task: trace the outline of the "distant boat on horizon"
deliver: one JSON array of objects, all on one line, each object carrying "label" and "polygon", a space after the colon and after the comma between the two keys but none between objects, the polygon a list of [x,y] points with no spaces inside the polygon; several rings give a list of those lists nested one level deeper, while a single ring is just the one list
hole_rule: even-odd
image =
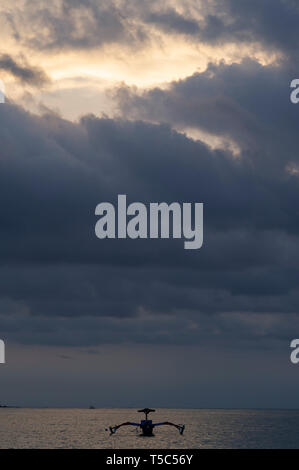
[{"label": "distant boat on horizon", "polygon": [[20,406],[5,405],[1,405],[0,403],[0,408],[20,408]]}]

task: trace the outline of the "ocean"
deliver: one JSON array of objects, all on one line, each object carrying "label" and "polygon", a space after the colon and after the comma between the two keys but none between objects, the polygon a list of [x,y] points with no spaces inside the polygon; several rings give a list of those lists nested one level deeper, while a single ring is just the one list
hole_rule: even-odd
[{"label": "ocean", "polygon": [[0,408],[0,448],[28,448],[32,449],[45,448],[55,449],[60,448],[126,449],[141,448],[148,449],[155,448],[174,449],[191,448],[202,449],[206,448],[213,449],[250,449],[299,448],[299,410],[237,410],[209,409],[159,409],[150,416],[154,422],[167,420],[179,424],[185,424],[186,428],[182,437],[176,429],[169,426],[155,428],[154,437],[142,437],[135,427],[121,427],[112,437],[106,429],[111,425],[119,424],[125,421],[140,421],[141,415],[134,409],[54,409]]}]

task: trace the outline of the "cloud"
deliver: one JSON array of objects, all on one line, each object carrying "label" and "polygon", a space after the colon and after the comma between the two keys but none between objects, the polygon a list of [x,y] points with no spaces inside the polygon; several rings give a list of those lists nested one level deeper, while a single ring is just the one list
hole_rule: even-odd
[{"label": "cloud", "polygon": [[[0,327],[11,340],[44,344],[91,345],[122,341],[187,344],[203,341],[213,330],[226,337],[221,314],[292,315],[298,308],[298,215],[292,203],[298,199],[298,181],[296,175],[277,171],[269,173],[267,165],[259,162],[258,154],[246,152],[238,160],[227,150],[212,150],[200,141],[196,142],[173,130],[169,125],[85,116],[77,123],[65,120],[54,114],[33,115],[14,105],[7,105],[0,109],[0,134],[2,145],[0,181],[2,206],[1,211],[0,252],[2,263],[0,271],[0,295],[3,300]],[[184,250],[180,240],[98,240],[94,233],[96,204],[103,201],[116,202],[117,194],[127,194],[129,202],[181,201],[204,202],[204,247],[196,253]],[[269,323],[269,334],[279,339],[279,329],[273,330]],[[254,328],[249,340],[257,338]],[[203,337],[206,322],[210,326]],[[237,321],[236,328],[244,328]],[[284,164],[287,156],[281,155]]]},{"label": "cloud", "polygon": [[58,0],[50,4],[44,0],[17,2],[13,11],[3,6],[3,13],[10,27],[11,34],[16,42],[40,50],[56,51],[68,49],[91,49],[111,44],[134,48],[148,47],[153,41],[162,44],[161,37],[166,38],[170,35],[182,35],[197,45],[204,44],[219,46],[226,44],[258,44],[267,51],[278,52],[290,57],[295,57],[298,46],[297,26],[299,17],[299,9],[295,0],[278,0],[271,3],[267,0],[215,0],[208,2],[190,0],[180,4],[172,0],[147,2],[134,0],[126,1],[113,1],[106,4],[93,0],[76,1],[66,0]]},{"label": "cloud", "polygon": [[28,84],[32,86],[39,87],[49,83],[50,79],[47,75],[41,68],[37,67],[30,66],[26,61],[22,64],[17,62],[14,58],[7,54],[0,54],[0,70],[8,73],[23,84]]},{"label": "cloud", "polygon": [[[25,6],[21,3],[17,4],[13,13],[7,10],[5,13],[11,26],[11,30],[16,41],[32,48],[40,50],[57,51],[67,49],[79,49],[83,50],[102,46],[106,44],[126,44],[142,42],[146,37],[141,24],[134,24],[134,18],[132,24],[115,1],[105,5],[95,0],[74,1],[70,0],[58,0],[50,4],[44,0],[40,1],[25,1]],[[15,30],[19,31],[16,36]],[[35,25],[34,30],[31,24]]]},{"label": "cloud", "polygon": [[146,22],[151,23],[161,28],[166,32],[171,33],[177,33],[187,35],[194,35],[199,33],[199,26],[198,22],[192,19],[187,18],[177,12],[173,9],[169,9],[158,12],[150,12],[146,18]]},{"label": "cloud", "polygon": [[[78,122],[69,121],[49,112],[40,117],[12,104],[0,108],[1,168],[0,176],[1,210],[0,252],[2,263],[0,270],[1,330],[18,342],[46,344],[93,345],[123,341],[166,344],[199,343],[214,334],[216,338],[241,338],[249,342],[259,342],[258,322],[263,325],[266,340],[285,340],[288,330],[282,334],[278,319],[286,315],[293,324],[298,305],[298,175],[289,169],[297,166],[297,108],[289,101],[290,85],[298,64],[290,62],[293,19],[284,39],[280,28],[273,42],[265,14],[266,2],[260,2],[254,22],[250,15],[252,2],[211,2],[197,12],[193,1],[178,9],[171,3],[130,2],[121,8],[116,3],[104,7],[95,1],[71,2],[64,0],[50,5],[32,2],[27,4],[24,26],[16,40],[49,51],[98,47],[112,42],[140,47],[150,31],[188,36],[199,43],[260,42],[265,47],[284,51],[284,58],[266,66],[247,58],[238,63],[210,63],[206,70],[164,86],[143,90],[122,86],[115,91],[115,99],[119,107],[120,117],[111,119],[87,115]],[[204,246],[196,254],[185,251],[180,240],[98,240],[94,233],[96,204],[103,201],[116,202],[117,194],[127,194],[129,202],[181,201],[204,202]],[[21,80],[38,84],[42,73],[3,54],[2,61],[8,71]],[[191,129],[232,141],[239,150],[238,158],[226,147],[215,149],[182,133]],[[292,2],[276,2],[269,13],[271,23],[281,13],[287,24],[289,12],[297,9]],[[25,29],[36,19],[40,36]],[[229,325],[233,326],[232,337],[228,331]]]},{"label": "cloud", "polygon": [[267,0],[247,0],[240,2],[237,0],[228,0],[222,1],[219,0],[212,2],[213,8],[212,12],[206,15],[206,23],[201,35],[201,39],[213,42],[223,41],[240,42],[260,42],[268,48],[276,50],[277,49],[288,55],[294,53],[298,46],[298,36],[296,32],[299,18],[299,10],[297,2],[290,0],[278,0],[274,2],[270,2]]},{"label": "cloud", "polygon": [[[172,76],[186,76],[190,69],[188,56],[198,70],[189,77],[146,90],[123,86],[113,90],[120,117],[108,118],[88,114],[75,123],[47,110],[41,117],[9,102],[0,107],[1,156],[0,161],[0,336],[5,340],[10,364],[5,370],[5,401],[27,401],[31,405],[53,402],[70,406],[69,399],[90,404],[90,390],[99,387],[101,404],[132,404],[132,382],[143,400],[145,387],[149,397],[169,406],[169,386],[174,391],[171,403],[198,406],[198,396],[206,396],[201,406],[269,406],[269,395],[273,406],[296,404],[297,376],[292,365],[287,366],[290,341],[298,330],[298,267],[299,215],[298,208],[298,108],[290,103],[290,81],[298,75],[298,6],[294,0],[250,0],[176,1],[118,0],[113,2],[57,0],[21,0],[8,7],[9,1],[1,3],[2,43],[36,57],[60,77],[80,74],[88,62],[80,63],[84,54],[100,75],[101,59],[112,53],[129,68],[135,51],[145,48],[133,64],[146,64],[145,71],[157,82],[157,69],[177,64]],[[129,202],[179,201],[204,202],[204,245],[196,252],[185,251],[181,240],[98,240],[94,234],[96,204],[103,201],[116,202],[118,194],[127,194]],[[32,66],[14,52],[0,55],[1,68],[23,84],[39,86],[47,83],[46,71]],[[72,83],[68,92],[80,110],[85,96]],[[57,83],[63,104],[66,92],[61,78]],[[112,77],[124,76],[120,66]],[[80,76],[82,86],[93,82]],[[259,57],[259,61],[246,58],[247,53]],[[207,58],[211,61],[206,70],[201,69]],[[220,140],[218,147],[204,143]],[[119,383],[123,389],[120,403]]]},{"label": "cloud", "polygon": [[205,71],[196,73],[185,79],[172,82],[163,88],[156,87],[145,91],[132,87],[121,86],[112,93],[122,116],[159,123],[164,123],[183,131],[193,129],[202,131],[212,136],[225,138],[234,142],[241,151],[243,158],[255,159],[255,165],[264,166],[263,171],[283,171],[288,161],[295,159],[297,142],[296,126],[297,110],[290,102],[290,82],[295,73],[294,66],[287,61],[265,66],[249,58],[245,58],[239,63],[226,64],[222,62],[217,64],[210,63]]},{"label": "cloud", "polygon": [[184,6],[178,6],[173,2],[155,5],[145,21],[153,24],[167,33],[183,34],[199,43],[215,45],[232,44],[253,44],[260,43],[264,48],[275,52],[279,51],[288,56],[294,56],[298,47],[298,41],[297,26],[299,18],[299,10],[297,2],[293,0],[279,0],[272,2],[265,0],[245,0],[241,2],[237,0],[213,0],[209,2],[203,1],[199,3],[192,0],[184,2]]}]

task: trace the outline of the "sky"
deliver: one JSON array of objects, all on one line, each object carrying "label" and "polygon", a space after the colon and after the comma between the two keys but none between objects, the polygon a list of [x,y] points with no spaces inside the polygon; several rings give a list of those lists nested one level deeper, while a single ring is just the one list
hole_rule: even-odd
[{"label": "sky", "polygon": [[[299,76],[299,4],[294,0],[163,0],[111,0],[53,0],[2,0],[0,7],[0,77],[6,88],[6,104],[0,104],[0,261],[0,338],[5,341],[7,363],[0,366],[0,403],[24,406],[173,407],[298,408],[299,367],[290,362],[290,342],[299,335],[299,210],[298,107],[290,101],[290,82]],[[105,201],[116,202],[118,194],[126,194],[129,202],[204,202],[204,244],[200,250],[183,250],[182,240],[99,240],[94,233],[96,204]]]}]

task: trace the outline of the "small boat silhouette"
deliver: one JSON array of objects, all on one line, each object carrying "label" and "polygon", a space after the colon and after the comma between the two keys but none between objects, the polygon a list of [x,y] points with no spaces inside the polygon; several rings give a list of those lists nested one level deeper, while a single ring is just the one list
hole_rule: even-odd
[{"label": "small boat silhouette", "polygon": [[137,411],[145,414],[145,419],[139,423],[129,422],[125,422],[119,425],[111,426],[109,427],[110,435],[114,434],[120,427],[125,426],[131,426],[140,427],[143,436],[153,436],[153,430],[156,426],[160,426],[167,425],[173,426],[178,429],[180,434],[182,435],[185,429],[185,425],[178,425],[167,421],[163,422],[155,423],[148,419],[148,414],[156,411],[155,409],[145,408]]}]

